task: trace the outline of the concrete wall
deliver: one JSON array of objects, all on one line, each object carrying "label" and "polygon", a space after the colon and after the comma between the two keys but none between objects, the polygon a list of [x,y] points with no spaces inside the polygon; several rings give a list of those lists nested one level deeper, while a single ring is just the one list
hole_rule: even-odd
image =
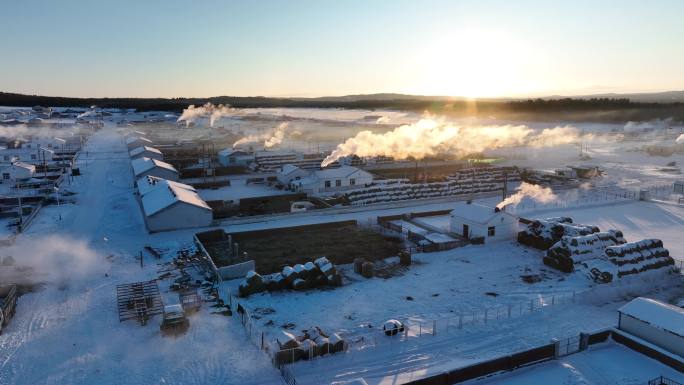
[{"label": "concrete wall", "polygon": [[210,226],[212,222],[213,218],[211,210],[204,209],[199,207],[182,202],[177,203],[147,218],[146,220],[148,228],[151,232],[171,230],[184,228],[203,227]]},{"label": "concrete wall", "polygon": [[619,323],[618,328],[624,331],[649,342],[670,352],[684,357],[684,337],[681,337],[667,331],[654,327],[647,323],[625,314],[620,314]]}]

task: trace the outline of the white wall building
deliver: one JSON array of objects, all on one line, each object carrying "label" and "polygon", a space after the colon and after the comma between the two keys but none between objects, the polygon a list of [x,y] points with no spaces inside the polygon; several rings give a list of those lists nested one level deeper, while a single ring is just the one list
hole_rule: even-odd
[{"label": "white wall building", "polygon": [[126,137],[125,142],[129,151],[135,148],[139,147],[148,146],[152,146],[153,142],[146,138],[142,137],[135,136],[131,136],[127,138]]},{"label": "white wall building", "polygon": [[170,164],[162,161],[145,157],[131,160],[132,167],[136,179],[146,176],[153,176],[174,181],[178,180],[179,175],[177,170]]},{"label": "white wall building", "polygon": [[323,195],[330,195],[352,189],[359,188],[369,185],[373,182],[373,178],[372,174],[354,167],[348,166],[341,166],[343,167],[311,171],[307,176],[300,179],[292,181],[291,185],[298,191],[316,196]]},{"label": "white wall building", "polygon": [[460,202],[450,214],[450,231],[463,237],[469,239],[473,238],[484,237],[485,242],[516,239],[518,230],[518,218],[510,214],[503,210],[498,211],[494,208],[475,203]]},{"label": "white wall building", "polygon": [[644,340],[670,352],[678,355],[684,358],[684,309],[665,303],[653,299],[638,297],[618,309],[619,318],[618,325],[618,329]]},{"label": "white wall building", "polygon": [[218,161],[221,165],[225,167],[234,166],[249,166],[255,159],[255,153],[231,148],[227,148],[218,152]]},{"label": "white wall building", "polygon": [[62,149],[66,148],[66,139],[45,136],[43,137],[34,137],[27,142],[21,144],[21,149],[39,149],[41,148],[53,150]]},{"label": "white wall building", "polygon": [[156,148],[148,146],[138,147],[133,149],[129,151],[129,155],[131,159],[135,159],[143,157],[159,160],[163,160],[163,155],[161,151]]},{"label": "white wall building", "polygon": [[312,171],[306,170],[301,168],[290,164],[286,164],[280,168],[277,174],[277,179],[282,185],[289,186],[292,182],[300,180],[310,175]]},{"label": "white wall building", "polygon": [[19,161],[34,164],[42,164],[44,160],[47,164],[53,161],[54,153],[52,150],[41,148],[12,148],[8,149],[4,149],[0,150],[0,163],[9,164]]},{"label": "white wall building", "polygon": [[35,173],[35,166],[24,162],[14,162],[14,163],[2,169],[2,177],[3,181],[8,180],[13,181],[17,181],[26,180],[32,178]]},{"label": "white wall building", "polygon": [[141,202],[146,224],[149,231],[153,232],[195,227],[203,227],[211,225],[213,218],[212,210],[205,201],[201,199],[193,187],[188,185],[153,177],[145,177],[138,181]]}]

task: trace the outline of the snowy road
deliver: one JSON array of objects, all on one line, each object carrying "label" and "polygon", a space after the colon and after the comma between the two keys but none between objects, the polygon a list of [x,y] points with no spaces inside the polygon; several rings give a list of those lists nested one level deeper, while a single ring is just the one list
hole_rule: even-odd
[{"label": "snowy road", "polygon": [[158,265],[148,262],[143,270],[135,257],[144,245],[156,240],[146,234],[138,205],[135,199],[129,161],[121,137],[109,129],[103,129],[90,138],[78,162],[83,175],[75,178],[71,185],[64,185],[63,189],[76,192],[77,203],[46,207],[41,211],[28,231],[20,236],[15,245],[1,251],[3,255],[12,255],[22,263],[30,263],[49,277],[40,290],[19,297],[16,314],[0,338],[0,384],[256,384],[279,383],[280,377],[267,358],[249,342],[240,324],[232,318],[210,314],[206,307],[198,314],[191,317],[191,327],[187,334],[176,338],[161,338],[158,327],[159,316],[143,327],[132,321],[119,322],[116,306],[115,284],[156,278]]}]

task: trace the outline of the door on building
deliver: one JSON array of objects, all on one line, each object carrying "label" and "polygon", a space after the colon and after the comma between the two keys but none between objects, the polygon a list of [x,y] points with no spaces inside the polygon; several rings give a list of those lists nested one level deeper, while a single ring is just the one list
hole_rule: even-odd
[{"label": "door on building", "polygon": [[465,238],[469,238],[469,225],[465,224],[463,224],[463,237]]}]

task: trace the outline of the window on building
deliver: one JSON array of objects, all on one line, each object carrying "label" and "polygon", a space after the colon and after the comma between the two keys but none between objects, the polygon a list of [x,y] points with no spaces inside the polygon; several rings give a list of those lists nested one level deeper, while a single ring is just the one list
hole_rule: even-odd
[{"label": "window on building", "polygon": [[325,181],[325,186],[326,188],[330,188],[331,186],[331,181]]},{"label": "window on building", "polygon": [[342,186],[342,181],[340,180],[336,180],[335,183],[336,187],[338,187]]},{"label": "window on building", "polygon": [[9,156],[7,155],[5,155],[4,158],[5,161],[8,161],[9,160]]},{"label": "window on building", "polygon": [[27,144],[27,148],[31,149],[29,148],[31,148],[31,144]]},{"label": "window on building", "polygon": [[3,179],[7,180],[10,179],[10,174],[8,173],[3,173]]},{"label": "window on building", "polygon": [[36,155],[35,154],[31,154],[31,159],[34,160],[36,159]]},{"label": "window on building", "polygon": [[351,185],[355,185],[355,180],[356,179],[352,178],[349,180],[349,184]]},{"label": "window on building", "polygon": [[495,236],[495,226],[490,226],[492,227],[488,227],[488,236]]}]

